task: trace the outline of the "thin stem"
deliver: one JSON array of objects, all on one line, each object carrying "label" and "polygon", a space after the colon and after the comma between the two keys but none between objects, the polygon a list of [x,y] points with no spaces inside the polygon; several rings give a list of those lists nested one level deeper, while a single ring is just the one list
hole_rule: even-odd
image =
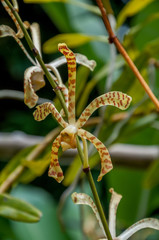
[{"label": "thin stem", "polygon": [[88,156],[88,152],[87,143],[86,139],[82,138],[81,137],[83,144],[84,158],[83,169],[84,167],[84,169],[89,167]]},{"label": "thin stem", "polygon": [[145,90],[150,98],[156,106],[158,111],[159,109],[159,102],[144,79],[135,65],[124,48],[123,47],[118,39],[115,35],[112,29],[108,18],[107,15],[106,11],[101,0],[96,0],[97,3],[102,15],[103,21],[108,32],[109,36],[109,41],[110,43],[114,43],[116,47],[118,50],[122,55],[133,72],[134,74],[138,79],[142,86]]},{"label": "thin stem", "polygon": [[29,35],[27,30],[24,25],[22,20],[21,19],[19,15],[12,5],[8,0],[4,0],[5,2],[11,10],[16,19],[20,26],[22,31],[23,31],[24,35],[25,38],[29,46],[35,57],[39,63],[45,74],[47,78],[54,90],[57,95],[62,106],[67,117],[68,115],[68,110],[64,101],[61,91],[57,88],[57,84],[56,83],[53,79],[47,68],[44,63],[38,51],[35,47],[32,40]]},{"label": "thin stem", "polygon": [[[107,236],[108,240],[113,240],[110,233],[107,221],[101,204],[98,194],[93,178],[89,167],[87,167],[87,171],[84,171],[87,177],[91,190],[93,194],[96,205],[102,222],[105,232]],[[83,152],[81,148],[81,144],[80,146],[78,135],[76,138],[78,152],[82,162],[83,165],[85,161]],[[86,170],[85,168],[84,170]]]}]

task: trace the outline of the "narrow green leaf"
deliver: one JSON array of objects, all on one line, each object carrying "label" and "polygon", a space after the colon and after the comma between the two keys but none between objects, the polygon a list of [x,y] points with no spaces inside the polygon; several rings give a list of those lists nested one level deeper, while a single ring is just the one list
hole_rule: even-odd
[{"label": "narrow green leaf", "polygon": [[0,194],[0,216],[13,220],[17,221],[28,222],[38,222],[40,219],[42,215],[42,213],[36,208],[32,205],[24,201],[17,198],[15,198],[7,194]]},{"label": "narrow green leaf", "polygon": [[118,16],[117,21],[116,27],[118,28],[123,24],[127,17],[130,17],[136,14],[144,8],[149,4],[153,2],[155,0],[141,0],[143,1],[135,0],[130,0],[121,11]]},{"label": "narrow green leaf", "polygon": [[22,159],[27,157],[27,156],[36,146],[37,145],[29,147],[28,147],[24,149],[14,156],[3,169],[0,174],[0,183],[2,183],[15,168],[19,165],[21,165],[21,161]]},{"label": "narrow green leaf", "polygon": [[49,148],[48,150],[44,156],[40,159],[38,159],[35,161],[28,161],[25,159],[22,160],[22,165],[26,167],[26,168],[23,174],[20,178],[19,181],[22,183],[27,184],[32,181],[37,177],[43,175],[50,163],[50,156],[51,152]]},{"label": "narrow green leaf", "polygon": [[34,161],[30,161],[24,160],[22,161],[22,165],[26,167],[32,171],[36,176],[40,176],[44,173],[50,162],[50,152],[45,158],[38,160]]},{"label": "narrow green leaf", "polygon": [[76,101],[78,101],[78,98],[80,102],[80,98],[83,93],[83,91],[86,85],[86,82],[90,73],[90,69],[87,68],[82,66],[79,66],[77,71],[77,75],[76,88]]},{"label": "narrow green leaf", "polygon": [[58,51],[58,43],[63,42],[64,42],[71,48],[73,48],[78,47],[91,41],[97,41],[108,42],[108,41],[107,37],[103,36],[96,36],[86,35],[78,33],[72,33],[68,34],[61,34],[57,35],[54,37],[46,41],[43,46],[43,51],[48,54],[50,53],[54,53]]},{"label": "narrow green leaf", "polygon": [[47,3],[56,2],[60,2],[74,5],[78,7],[84,8],[85,9],[94,13],[94,14],[101,15],[99,8],[95,6],[87,4],[86,3],[74,0],[24,0],[25,3]]},{"label": "narrow green leaf", "polygon": [[65,172],[65,176],[63,182],[62,182],[64,186],[69,186],[73,181],[77,175],[79,168],[80,170],[81,165],[81,161],[78,155],[77,155],[70,166],[69,167]]},{"label": "narrow green leaf", "polygon": [[143,182],[143,186],[146,188],[151,189],[156,186],[159,185],[159,160],[155,161],[150,165],[150,166],[146,172]]}]

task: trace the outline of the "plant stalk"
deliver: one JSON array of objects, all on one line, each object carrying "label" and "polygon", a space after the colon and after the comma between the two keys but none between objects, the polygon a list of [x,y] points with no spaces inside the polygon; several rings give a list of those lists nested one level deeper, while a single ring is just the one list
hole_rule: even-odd
[{"label": "plant stalk", "polygon": [[[113,240],[111,234],[109,230],[108,224],[104,213],[103,208],[101,204],[97,190],[92,176],[91,171],[89,167],[85,168],[87,169],[83,169],[84,173],[85,173],[90,186],[91,190],[93,194],[94,199],[99,213],[101,219],[105,232],[108,239],[109,240]],[[79,138],[77,136],[76,139],[78,152],[82,162],[83,165],[85,161],[83,152],[81,146],[79,142]],[[87,154],[88,156],[88,153]]]}]

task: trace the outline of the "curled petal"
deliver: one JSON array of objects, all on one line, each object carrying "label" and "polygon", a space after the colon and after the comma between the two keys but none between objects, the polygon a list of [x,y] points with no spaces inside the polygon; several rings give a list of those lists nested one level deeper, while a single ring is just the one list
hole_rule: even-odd
[{"label": "curled petal", "polygon": [[126,240],[130,238],[128,237],[130,237],[135,233],[140,230],[146,228],[150,228],[154,229],[159,230],[159,221],[158,219],[150,218],[145,218],[147,219],[143,219],[137,222],[131,226],[125,231],[120,235],[119,235],[117,239],[120,240]]},{"label": "curled petal", "polygon": [[58,135],[56,139],[54,141],[52,146],[51,159],[48,175],[51,177],[55,178],[55,180],[59,183],[64,179],[63,172],[59,164],[58,157],[58,152],[61,142],[61,135]]},{"label": "curled petal", "polygon": [[65,43],[60,43],[62,44],[58,44],[58,48],[59,50],[66,58],[68,66],[68,84],[69,88],[68,97],[68,120],[70,124],[74,124],[75,122],[75,97],[76,79],[76,59],[74,53],[69,49]]},{"label": "curled petal", "polygon": [[87,205],[91,207],[96,217],[100,227],[101,227],[102,230],[105,237],[106,237],[105,231],[103,227],[103,225],[100,218],[97,208],[95,204],[90,196],[84,193],[79,193],[75,192],[71,195],[72,201],[76,204],[80,204]]},{"label": "curled petal", "polygon": [[110,191],[112,195],[111,198],[109,206],[109,229],[113,238],[116,237],[116,214],[118,205],[122,197],[123,196],[115,192],[113,188],[112,188],[108,191]]},{"label": "curled petal", "polygon": [[107,105],[111,105],[116,107],[122,110],[123,110],[127,109],[131,102],[132,98],[126,94],[116,91],[112,91],[114,92],[109,92],[98,97],[91,102],[85,109],[82,113],[80,117],[77,122],[77,127],[80,128],[84,125],[89,118],[95,110],[97,110],[99,107]]},{"label": "curled petal", "polygon": [[104,144],[97,138],[95,136],[88,132],[82,129],[80,129],[79,128],[78,133],[79,136],[84,138],[90,141],[96,148],[99,153],[101,160],[101,168],[100,175],[98,177],[97,181],[101,181],[103,176],[107,173],[113,168],[110,156],[108,151]]},{"label": "curled petal", "polygon": [[60,125],[64,128],[66,128],[68,125],[64,120],[53,104],[49,103],[51,102],[47,102],[45,103],[40,105],[35,108],[38,108],[34,111],[33,115],[35,120],[37,121],[41,121],[45,119],[51,112],[52,114]]},{"label": "curled petal", "polygon": [[13,29],[6,25],[0,25],[0,37],[7,37],[9,36],[13,37],[20,47],[26,56],[30,61],[33,65],[36,65],[35,61],[32,59],[25,48],[22,43],[16,35],[16,34]]},{"label": "curled petal", "polygon": [[88,60],[88,58],[84,55],[77,53],[76,55],[75,53],[76,59],[76,61],[77,63],[89,68],[92,72],[96,66],[96,62],[93,60]]},{"label": "curled petal", "polygon": [[44,75],[44,74],[40,67],[34,66],[27,69],[26,70],[24,74],[24,101],[26,105],[30,108],[33,108],[36,104],[38,100],[38,97],[35,92],[44,86],[45,86]]}]

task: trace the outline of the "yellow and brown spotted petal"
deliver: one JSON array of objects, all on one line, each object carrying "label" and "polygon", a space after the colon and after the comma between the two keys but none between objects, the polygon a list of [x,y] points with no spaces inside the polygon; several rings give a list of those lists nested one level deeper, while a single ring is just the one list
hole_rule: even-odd
[{"label": "yellow and brown spotted petal", "polygon": [[75,122],[75,100],[76,76],[76,59],[74,53],[69,49],[65,43],[60,43],[62,44],[58,44],[58,48],[59,50],[66,58],[68,66],[68,91],[69,89],[68,96],[68,120],[70,124],[74,124]]},{"label": "yellow and brown spotted petal", "polygon": [[24,101],[26,105],[30,108],[33,108],[36,104],[38,100],[38,97],[36,93],[34,93],[45,85],[44,76],[43,72],[42,72],[41,68],[37,67],[38,66],[34,66],[27,69],[26,70],[24,74]]},{"label": "yellow and brown spotted petal", "polygon": [[51,159],[48,175],[51,177],[52,177],[59,183],[64,179],[63,172],[60,166],[58,159],[58,152],[61,142],[61,137],[59,134],[56,139],[54,141],[52,146]]},{"label": "yellow and brown spotted petal", "polygon": [[132,98],[126,94],[125,94],[121,92],[116,91],[112,91],[102,95],[93,100],[85,109],[82,113],[80,117],[77,122],[77,127],[80,128],[84,125],[89,118],[95,110],[97,110],[99,107],[109,105],[114,106],[122,110],[124,110],[128,108],[131,102]]},{"label": "yellow and brown spotted petal", "polygon": [[66,123],[60,114],[52,103],[48,102],[45,103],[40,105],[39,105],[35,108],[38,108],[34,111],[33,115],[35,120],[37,121],[41,121],[43,120],[51,113],[60,125],[64,128],[68,126],[68,123]]},{"label": "yellow and brown spotted petal", "polygon": [[112,170],[113,167],[109,153],[107,149],[103,143],[97,138],[93,135],[85,130],[81,129],[80,130],[79,128],[78,133],[79,136],[84,138],[90,141],[95,147],[99,153],[101,160],[101,168],[100,175],[98,177],[97,181],[101,181],[103,176],[111,170]]}]

